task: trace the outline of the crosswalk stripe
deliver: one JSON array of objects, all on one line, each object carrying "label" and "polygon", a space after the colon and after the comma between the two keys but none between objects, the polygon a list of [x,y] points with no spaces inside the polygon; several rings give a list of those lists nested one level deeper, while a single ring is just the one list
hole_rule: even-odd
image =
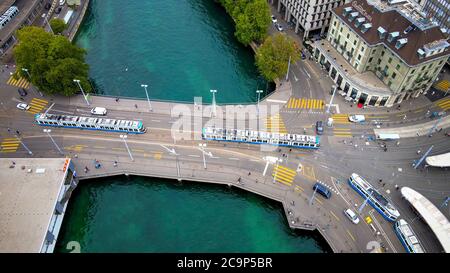
[{"label": "crosswalk stripe", "polygon": [[41,99],[37,98],[33,98],[33,101],[36,101],[41,102],[47,104],[48,102],[48,101]]},{"label": "crosswalk stripe", "polygon": [[297,174],[295,173],[297,172],[292,169],[279,165],[278,165],[277,169],[282,170],[283,170],[290,173],[294,175]]}]

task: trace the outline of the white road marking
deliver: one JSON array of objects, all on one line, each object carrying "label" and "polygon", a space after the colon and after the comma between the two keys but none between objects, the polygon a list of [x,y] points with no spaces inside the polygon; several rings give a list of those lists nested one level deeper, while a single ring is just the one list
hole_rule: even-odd
[{"label": "white road marking", "polygon": [[52,111],[54,112],[58,112],[62,113],[71,114],[73,115],[73,112],[64,111],[60,110],[53,109]]},{"label": "white road marking", "polygon": [[278,100],[268,99],[267,100],[268,102],[272,102],[283,103],[284,104],[288,102],[286,101]]},{"label": "white road marking", "polygon": [[197,155],[189,155],[187,156],[199,158],[201,156]]},{"label": "white road marking", "polygon": [[241,160],[238,158],[229,158],[229,160]]},{"label": "white road marking", "polygon": [[376,218],[373,214],[373,210],[372,210],[368,212],[374,222],[377,226],[383,236],[386,240],[393,251],[394,253],[398,253],[397,252],[392,243],[386,234]]},{"label": "white road marking", "polygon": [[150,121],[156,122],[160,122],[160,120],[152,120]]},{"label": "white road marking", "polygon": [[333,177],[331,177],[331,180],[333,185],[337,192],[338,193],[340,193],[337,195],[341,196],[344,201],[349,206],[347,207],[351,207],[350,203],[346,200],[340,192],[337,186],[334,181],[334,179],[337,179]]},{"label": "white road marking", "polygon": [[309,73],[308,73],[304,67],[303,68],[303,69],[306,74],[310,79],[311,77]]}]

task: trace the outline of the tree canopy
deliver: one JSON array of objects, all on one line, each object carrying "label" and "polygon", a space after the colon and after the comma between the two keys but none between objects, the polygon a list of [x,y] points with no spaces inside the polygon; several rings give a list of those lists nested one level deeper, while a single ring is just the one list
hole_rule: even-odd
[{"label": "tree canopy", "polygon": [[61,34],[67,27],[66,23],[62,19],[58,18],[53,18],[55,19],[51,19],[49,23],[52,29],[55,34]]},{"label": "tree canopy", "polygon": [[296,62],[300,57],[300,50],[298,45],[293,39],[288,36],[284,34],[276,34],[276,35],[268,37],[264,42],[258,49],[256,55],[256,64],[261,73],[266,79],[271,81],[277,78],[283,77],[287,73],[289,58],[291,58],[291,64]]},{"label": "tree canopy", "polygon": [[270,15],[270,10],[266,0],[218,0],[225,8],[228,14],[234,19],[236,26],[235,36],[242,44],[247,45],[254,41],[262,42],[267,35],[267,30],[271,22]]},{"label": "tree canopy", "polygon": [[46,32],[43,28],[30,26],[19,29],[17,35],[20,43],[14,48],[14,56],[16,61],[17,69],[16,73],[28,79],[28,74],[21,69],[26,68],[31,76],[31,83],[41,91],[50,94],[61,94],[69,96],[79,92],[79,87],[72,81],[77,78],[86,92],[90,91],[91,87],[88,81],[88,75],[89,67],[85,62],[85,50],[73,44],[63,36],[53,34]]}]

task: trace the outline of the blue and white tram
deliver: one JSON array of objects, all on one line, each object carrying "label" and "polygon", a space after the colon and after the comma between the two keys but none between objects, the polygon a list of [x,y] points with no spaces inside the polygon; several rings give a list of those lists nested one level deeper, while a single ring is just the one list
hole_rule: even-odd
[{"label": "blue and white tram", "polygon": [[253,144],[263,144],[298,148],[317,149],[320,147],[320,138],[317,136],[290,134],[285,134],[268,132],[245,130],[206,127],[202,129],[202,139],[207,140],[238,142]]},{"label": "blue and white tram", "polygon": [[141,121],[122,120],[102,118],[90,117],[75,116],[65,115],[60,115],[40,113],[35,115],[35,122],[42,126],[48,126],[70,128],[74,128],[92,130],[96,130],[116,132],[124,132],[134,134],[141,134],[146,132],[146,128],[143,126],[143,122]]},{"label": "blue and white tram", "polygon": [[422,245],[418,239],[416,235],[409,224],[404,220],[403,219],[399,219],[394,225],[394,229],[397,236],[408,253],[425,253],[425,251]]},{"label": "blue and white tram", "polygon": [[348,180],[349,185],[362,196],[366,199],[367,198],[370,205],[376,209],[385,219],[392,222],[396,220],[400,215],[399,211],[382,195],[370,184],[364,179],[354,172]]}]

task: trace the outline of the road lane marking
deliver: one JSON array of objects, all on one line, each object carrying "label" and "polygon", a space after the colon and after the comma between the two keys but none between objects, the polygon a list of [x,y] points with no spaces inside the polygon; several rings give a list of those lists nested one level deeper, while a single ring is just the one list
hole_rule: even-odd
[{"label": "road lane marking", "polygon": [[199,158],[201,156],[197,155],[189,155],[187,156]]},{"label": "road lane marking", "polygon": [[329,212],[335,217],[337,221],[341,221],[340,220],[332,211]]},{"label": "road lane marking", "polygon": [[241,160],[238,158],[229,158],[229,160]]},{"label": "road lane marking", "polygon": [[378,221],[374,216],[373,214],[373,210],[372,210],[368,212],[377,227],[381,232],[381,233],[386,240],[393,251],[394,253],[398,253],[397,252],[392,243],[388,237]]},{"label": "road lane marking", "polygon": [[324,203],[316,197],[315,198],[315,199],[318,203],[322,205]]},{"label": "road lane marking", "polygon": [[348,234],[355,243],[356,241],[354,237],[348,229],[346,230]]}]

